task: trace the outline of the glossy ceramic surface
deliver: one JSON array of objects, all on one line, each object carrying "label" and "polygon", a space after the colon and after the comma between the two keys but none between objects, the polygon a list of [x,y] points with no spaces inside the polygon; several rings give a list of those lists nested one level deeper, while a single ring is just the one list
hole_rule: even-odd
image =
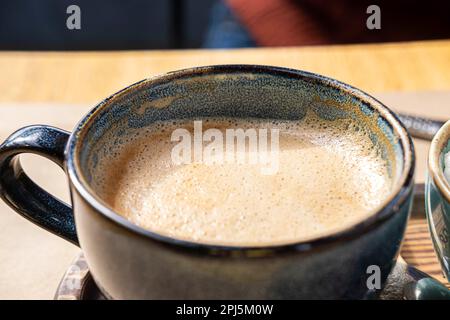
[{"label": "glossy ceramic surface", "polygon": [[426,207],[427,217],[434,245],[442,266],[442,268],[448,278],[450,275],[450,236],[449,232],[450,228],[450,185],[445,178],[443,173],[445,165],[444,162],[444,155],[450,151],[450,121],[443,126],[433,139],[432,144],[430,148],[429,159],[428,173],[425,198],[426,200]]},{"label": "glossy ceramic surface", "polygon": [[[0,196],[11,206],[21,214],[72,242],[81,245],[95,282],[106,296],[118,299],[329,299],[357,299],[374,297],[381,291],[366,284],[371,273],[367,267],[375,265],[379,268],[382,287],[397,257],[411,206],[413,184],[414,158],[413,146],[409,135],[393,113],[379,102],[361,91],[332,79],[301,71],[273,67],[240,65],[204,67],[179,71],[137,83],[106,99],[83,118],[70,136],[57,129],[44,126],[26,128],[12,136],[0,147]],[[95,193],[96,166],[115,144],[126,143],[126,137],[137,128],[144,128],[154,121],[215,116],[300,120],[309,110],[329,121],[344,117],[351,117],[372,131],[371,140],[388,164],[391,176],[397,181],[395,190],[380,209],[364,221],[332,235],[324,236],[304,242],[262,247],[217,246],[174,239],[139,228],[111,210]],[[74,218],[70,215],[70,208],[65,207],[32,183],[24,174],[15,156],[23,152],[34,152],[49,157],[64,167],[69,177]],[[65,153],[60,147],[67,142]]]}]

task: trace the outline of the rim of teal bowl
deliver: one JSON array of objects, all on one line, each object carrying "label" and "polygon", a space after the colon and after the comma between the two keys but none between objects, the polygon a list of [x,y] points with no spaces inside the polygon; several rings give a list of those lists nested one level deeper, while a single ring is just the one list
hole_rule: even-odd
[{"label": "rim of teal bowl", "polygon": [[432,140],[429,152],[428,163],[428,168],[430,173],[430,177],[434,180],[433,181],[447,201],[450,203],[450,184],[445,177],[443,168],[441,164],[441,155],[444,150],[447,146],[450,139],[450,119],[441,127]]}]

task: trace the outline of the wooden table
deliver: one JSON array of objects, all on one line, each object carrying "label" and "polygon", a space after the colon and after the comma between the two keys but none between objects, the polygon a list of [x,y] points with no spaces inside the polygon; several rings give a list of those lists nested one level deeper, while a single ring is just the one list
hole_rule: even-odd
[{"label": "wooden table", "polygon": [[[450,41],[434,41],[375,45],[361,45],[268,49],[214,50],[57,53],[53,52],[0,52],[0,141],[14,130],[27,124],[40,123],[51,124],[70,130],[81,116],[96,102],[127,85],[143,78],[177,69],[201,65],[239,63],[276,65],[311,71],[336,78],[374,94],[384,101],[388,100],[396,109],[450,120],[450,108],[442,107],[442,99],[450,96],[447,92],[431,96],[438,102],[424,108],[410,95],[411,105],[395,107],[398,98],[385,92],[440,91],[450,91]],[[40,229],[12,212],[0,202],[0,298],[51,298],[63,273],[79,249]],[[424,220],[413,220],[410,224],[404,247],[406,260],[437,277],[442,277],[433,252]],[[24,156],[24,167],[46,188],[68,202],[68,194],[64,174],[49,162],[34,156]],[[418,141],[418,180],[423,182],[427,143]]]}]

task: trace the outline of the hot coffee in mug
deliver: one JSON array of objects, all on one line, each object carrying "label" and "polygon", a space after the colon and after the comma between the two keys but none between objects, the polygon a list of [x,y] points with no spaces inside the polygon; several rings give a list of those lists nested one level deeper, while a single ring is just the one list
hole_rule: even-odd
[{"label": "hot coffee in mug", "polygon": [[[26,218],[80,247],[85,255],[89,270],[99,289],[107,298],[122,299],[358,299],[377,297],[397,258],[411,206],[413,186],[414,154],[411,138],[394,113],[378,101],[359,90],[335,80],[307,72],[268,66],[228,65],[195,68],[173,72],[139,82],[102,101],[85,116],[71,133],[43,125],[26,127],[12,134],[0,147],[0,195],[5,202]],[[68,174],[72,208],[48,194],[25,175],[17,156],[28,152],[44,156],[60,165]],[[379,275],[379,287],[367,286],[367,280],[374,265]]]},{"label": "hot coffee in mug", "polygon": [[[329,234],[361,221],[382,204],[392,190],[392,179],[389,175],[387,163],[379,149],[370,139],[370,131],[353,119],[343,119],[332,121],[321,119],[313,110],[300,120],[280,121],[254,119],[208,118],[201,120],[184,120],[156,123],[143,129],[136,129],[124,143],[115,144],[114,139],[106,138],[101,148],[107,147],[110,151],[97,165],[93,180],[101,198],[117,212],[136,224],[146,229],[180,239],[217,244],[262,246],[310,239],[316,236]],[[174,133],[183,129],[189,134],[179,139],[174,139]],[[176,158],[178,150],[187,160],[179,164]],[[258,160],[264,155],[268,161],[252,161],[252,156]],[[268,145],[277,150],[262,148],[263,144]],[[200,150],[201,157],[194,158]]]}]

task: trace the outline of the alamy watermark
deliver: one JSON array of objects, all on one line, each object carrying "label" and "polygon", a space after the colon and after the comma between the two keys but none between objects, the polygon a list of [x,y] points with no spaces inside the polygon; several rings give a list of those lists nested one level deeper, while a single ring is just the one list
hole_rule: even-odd
[{"label": "alamy watermark", "polygon": [[61,287],[62,290],[70,292],[76,290],[81,290],[82,288],[82,281],[83,277],[81,273],[81,268],[77,265],[73,265],[67,270],[64,281],[62,282]]},{"label": "alamy watermark", "polygon": [[224,134],[223,130],[212,128],[203,131],[203,126],[202,121],[194,121],[194,128],[193,133],[184,128],[177,128],[171,133],[171,142],[178,142],[172,149],[171,154],[172,162],[176,165],[196,163],[202,163],[207,165],[231,163],[259,165],[261,173],[267,175],[271,175],[277,173],[279,166],[279,129],[275,128],[268,129],[264,128],[257,129],[253,128],[244,129],[240,128],[226,129]]},{"label": "alamy watermark", "polygon": [[381,29],[381,10],[379,6],[377,5],[371,5],[367,7],[366,14],[370,14],[366,21],[366,27],[370,30],[377,30]]},{"label": "alamy watermark", "polygon": [[366,283],[367,288],[371,290],[380,290],[381,288],[381,270],[379,266],[377,265],[369,265],[366,270],[366,273],[368,276]]},{"label": "alamy watermark", "polygon": [[77,5],[69,5],[66,10],[66,13],[69,15],[66,20],[66,27],[70,30],[80,30],[81,28],[81,10],[79,6]]}]

